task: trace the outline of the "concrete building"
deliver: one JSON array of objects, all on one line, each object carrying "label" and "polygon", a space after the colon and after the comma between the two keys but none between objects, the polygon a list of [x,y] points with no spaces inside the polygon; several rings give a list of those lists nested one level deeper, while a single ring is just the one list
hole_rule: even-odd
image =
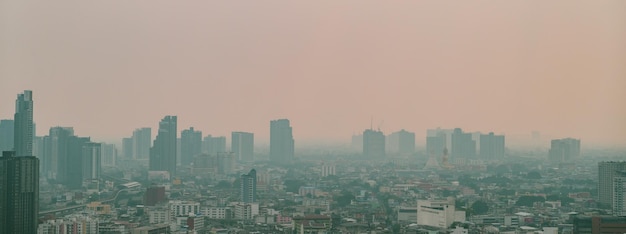
[{"label": "concrete building", "polygon": [[608,207],[613,206],[613,200],[614,192],[613,194],[614,184],[614,178],[619,176],[619,172],[626,170],[626,161],[622,161],[618,162],[614,161],[610,161],[608,162],[599,162],[598,165],[598,203],[603,206]]},{"label": "concrete building", "polygon": [[139,128],[133,131],[132,140],[132,159],[148,159],[150,154],[150,150],[151,144],[152,139],[151,128],[146,127],[142,128]]},{"label": "concrete building", "polygon": [[613,199],[612,208],[614,216],[626,216],[626,171],[620,171],[613,179]]},{"label": "concrete building", "polygon": [[407,131],[403,129],[399,131],[391,134],[387,137],[387,152],[395,154],[403,155],[407,156],[415,153],[415,133]]},{"label": "concrete building", "polygon": [[463,211],[456,212],[455,208],[454,199],[449,199],[447,200],[418,200],[417,205],[417,224],[439,228],[448,228],[453,222],[458,221],[465,221],[465,215]]},{"label": "concrete building", "polygon": [[39,160],[33,156],[16,156],[14,151],[3,151],[0,160],[0,233],[36,233],[38,225],[39,199]]},{"label": "concrete building", "polygon": [[83,180],[96,180],[100,179],[101,171],[101,144],[99,143],[90,142],[83,145],[82,150],[82,167],[83,171],[82,174]]},{"label": "concrete building", "polygon": [[482,159],[503,159],[505,154],[505,135],[495,135],[492,131],[488,134],[480,134],[480,155]]},{"label": "concrete building", "polygon": [[149,169],[151,171],[166,171],[170,174],[170,178],[176,175],[177,158],[176,159],[177,145],[177,116],[166,116],[159,122],[159,130],[153,145],[150,150]]},{"label": "concrete building", "polygon": [[451,146],[450,157],[453,159],[472,159],[476,158],[476,142],[472,138],[472,133],[467,133],[463,132],[463,130],[459,128],[455,128],[451,136]]},{"label": "concrete building", "polygon": [[174,217],[181,216],[186,216],[191,213],[196,214],[200,214],[200,204],[199,202],[189,201],[184,201],[176,200],[174,201],[170,201],[169,203],[170,215],[173,220]]},{"label": "concrete building", "polygon": [[578,216],[573,218],[574,229],[574,233],[579,234],[605,234],[622,233],[626,233],[626,217],[599,216],[595,216],[591,217],[587,216]]},{"label": "concrete building", "polygon": [[253,203],[257,201],[257,181],[256,170],[252,168],[248,174],[244,174],[240,176],[240,201],[244,203]]},{"label": "concrete building", "polygon": [[380,131],[375,131],[370,129],[366,129],[363,134],[363,154],[365,158],[385,158],[386,154],[385,153],[385,135]]},{"label": "concrete building", "polygon": [[14,151],[17,156],[33,156],[33,142],[35,135],[35,131],[33,119],[33,96],[32,91],[26,90],[22,93],[17,95],[16,103],[15,107],[14,124]]},{"label": "concrete building", "polygon": [[235,219],[244,220],[250,220],[254,218],[255,216],[259,214],[259,205],[256,203],[236,203],[234,209],[234,213]]},{"label": "concrete building", "polygon": [[231,152],[234,152],[237,160],[245,162],[250,162],[254,161],[253,151],[254,147],[254,134],[245,132],[232,132],[231,137]]},{"label": "concrete building", "polygon": [[324,177],[332,175],[336,175],[336,169],[335,165],[331,164],[322,164],[321,169],[321,177]]},{"label": "concrete building", "polygon": [[8,119],[2,119],[4,120],[0,120],[0,152],[7,151],[13,151],[14,147],[14,120]]},{"label": "concrete building", "polygon": [[118,152],[116,146],[112,144],[101,143],[101,165],[104,167],[115,167],[117,164],[117,160]]},{"label": "concrete building", "polygon": [[281,119],[277,120],[272,120],[270,123],[270,161],[280,164],[289,163],[293,161],[295,152],[295,143],[292,132],[292,128],[288,119]]},{"label": "concrete building", "polygon": [[195,156],[201,154],[202,150],[202,131],[197,131],[192,127],[189,129],[183,130],[181,134],[181,165],[187,166],[192,163]]},{"label": "concrete building", "polygon": [[576,159],[580,157],[580,140],[571,138],[565,138],[563,139],[556,139],[551,141],[551,147],[549,151],[549,160],[557,162],[565,162],[571,160]]},{"label": "concrete building", "polygon": [[203,148],[202,152],[208,154],[212,155],[216,155],[219,153],[228,152],[226,146],[226,137],[222,136],[214,137],[210,135],[208,135],[203,139],[202,148]]}]

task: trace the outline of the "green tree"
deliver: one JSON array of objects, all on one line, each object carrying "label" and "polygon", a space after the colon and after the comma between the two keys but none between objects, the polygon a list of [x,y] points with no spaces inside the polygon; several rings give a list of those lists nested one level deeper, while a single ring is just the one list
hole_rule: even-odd
[{"label": "green tree", "polygon": [[479,201],[475,201],[471,206],[473,213],[478,215],[485,214],[488,212],[489,208],[488,204],[485,202],[481,200],[477,200]]}]

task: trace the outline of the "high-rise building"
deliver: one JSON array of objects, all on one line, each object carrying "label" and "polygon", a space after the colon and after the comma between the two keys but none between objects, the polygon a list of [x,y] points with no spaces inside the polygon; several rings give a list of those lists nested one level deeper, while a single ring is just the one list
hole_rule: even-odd
[{"label": "high-rise building", "polygon": [[403,129],[393,133],[388,136],[387,141],[387,151],[395,154],[408,155],[412,155],[415,151],[415,133],[407,131]]},{"label": "high-rise building", "polygon": [[202,152],[205,153],[212,155],[216,155],[218,154],[216,153],[227,152],[226,147],[226,137],[222,136],[216,137],[211,136],[210,134],[203,138],[202,147],[203,148]]},{"label": "high-rise building", "polygon": [[33,156],[25,156],[15,157],[15,151],[4,151],[0,160],[0,233],[37,233],[38,223],[39,201],[39,160]]},{"label": "high-rise building", "polygon": [[236,159],[234,153],[230,152],[218,152],[217,155],[216,159],[217,169],[216,171],[218,174],[225,175],[233,173],[235,169],[237,160]]},{"label": "high-rise building", "polygon": [[277,120],[272,120],[270,123],[270,161],[277,163],[287,163],[291,162],[294,158],[295,148],[294,140],[292,132],[292,128],[288,119],[279,119]]},{"label": "high-rise building", "polygon": [[254,161],[253,155],[254,141],[254,134],[246,132],[232,132],[231,137],[231,151],[235,153],[235,156],[239,161],[250,162]]},{"label": "high-rise building", "polygon": [[151,132],[151,128],[144,127],[146,128],[140,128],[133,131],[132,140],[132,158],[137,159],[146,159],[149,157],[152,137]]},{"label": "high-rise building", "polygon": [[321,177],[324,177],[332,175],[336,175],[336,168],[334,164],[323,164],[321,168]]},{"label": "high-rise building", "polygon": [[453,159],[472,159],[476,157],[476,142],[472,138],[472,133],[467,133],[463,132],[461,128],[455,128],[452,134],[451,139],[451,147],[450,157]]},{"label": "high-rise building", "polygon": [[613,210],[612,214],[615,216],[626,216],[626,171],[618,171],[617,175],[613,180],[613,197],[612,210]]},{"label": "high-rise building", "polygon": [[118,152],[116,147],[114,144],[110,144],[102,143],[101,146],[101,165],[104,167],[115,167],[117,163],[117,152]]},{"label": "high-rise building", "polygon": [[364,157],[369,158],[385,158],[385,135],[380,131],[375,131],[370,129],[366,129],[363,134],[363,153]]},{"label": "high-rise building", "polygon": [[14,147],[17,156],[33,156],[34,125],[33,118],[33,98],[32,91],[26,90],[17,96],[16,103],[15,107],[16,109],[14,117]]},{"label": "high-rise building", "polygon": [[67,165],[68,159],[68,149],[70,138],[74,136],[74,132],[73,128],[69,127],[53,127],[49,129],[49,134],[46,148],[46,152],[43,162],[44,170],[43,170],[47,178],[56,180],[57,182],[62,183],[66,180]]},{"label": "high-rise building", "polygon": [[257,180],[256,171],[257,170],[253,169],[247,174],[245,174],[241,175],[240,180],[240,192],[241,196],[240,198],[241,202],[248,203],[252,203],[256,202],[256,190]]},{"label": "high-rise building", "polygon": [[189,129],[183,130],[181,133],[181,165],[188,165],[192,163],[195,156],[199,155],[202,150],[202,131],[197,131],[192,127]]},{"label": "high-rise building", "polygon": [[613,202],[614,190],[614,178],[618,177],[620,172],[626,170],[626,161],[617,162],[613,161],[607,162],[598,162],[598,174],[599,178],[598,187],[598,203],[603,206],[607,207],[612,206]]},{"label": "high-rise building", "polygon": [[82,176],[83,180],[89,180],[100,179],[101,169],[102,164],[101,163],[101,159],[102,149],[100,143],[88,142],[83,145],[82,150]]},{"label": "high-rise building", "polygon": [[488,134],[480,134],[480,152],[481,158],[486,159],[503,159],[505,152],[505,135],[495,135],[491,132]]},{"label": "high-rise building", "polygon": [[13,151],[14,147],[14,141],[15,137],[14,132],[14,120],[6,119],[2,119],[4,120],[0,120],[0,152],[7,151]]},{"label": "high-rise building", "polygon": [[551,141],[551,147],[549,151],[549,159],[552,161],[563,162],[575,159],[580,156],[580,140],[571,138],[566,138],[562,139],[555,139]]},{"label": "high-rise building", "polygon": [[90,137],[85,137],[71,136],[69,139],[67,159],[65,168],[66,170],[58,173],[65,173],[65,181],[62,181],[62,184],[71,189],[78,189],[82,187],[84,181],[83,168],[83,162],[85,157],[83,153],[83,148],[87,143],[91,142]]},{"label": "high-rise building", "polygon": [[168,171],[171,177],[176,175],[176,170],[177,160],[176,156],[177,148],[177,116],[166,116],[159,122],[159,130],[153,145],[150,151],[149,168],[150,171]]},{"label": "high-rise building", "polygon": [[428,133],[427,135],[426,142],[426,146],[427,156],[430,157],[435,157],[435,158],[443,156],[443,152],[447,147],[447,136],[445,132],[441,131],[436,131],[438,132],[433,132],[429,135]]}]

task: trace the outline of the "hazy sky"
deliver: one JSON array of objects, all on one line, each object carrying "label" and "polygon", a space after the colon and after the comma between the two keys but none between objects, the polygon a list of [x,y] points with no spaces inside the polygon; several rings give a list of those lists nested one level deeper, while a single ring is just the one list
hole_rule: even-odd
[{"label": "hazy sky", "polygon": [[230,131],[251,131],[260,142],[269,137],[269,120],[279,118],[291,119],[296,142],[323,138],[348,141],[351,135],[370,127],[370,119],[386,133],[404,129],[417,132],[418,141],[423,139],[427,128],[442,127],[446,128],[461,127],[465,130],[528,135],[533,129],[555,137],[575,137],[589,143],[626,144],[626,1],[288,1],[0,1],[0,119],[12,118],[16,94],[27,88],[34,92],[37,133],[44,136],[51,126],[73,126],[77,134],[98,139],[112,139],[130,135],[133,129],[146,126],[155,128],[163,115],[179,115],[179,130],[194,126],[205,134],[230,135]]}]

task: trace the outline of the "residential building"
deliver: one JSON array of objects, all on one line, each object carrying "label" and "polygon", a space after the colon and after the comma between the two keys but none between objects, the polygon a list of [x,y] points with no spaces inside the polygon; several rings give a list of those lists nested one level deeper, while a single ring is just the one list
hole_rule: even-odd
[{"label": "residential building", "polygon": [[133,131],[132,140],[132,159],[148,159],[150,154],[150,150],[151,144],[152,139],[151,128],[146,127],[142,128],[139,128]]},{"label": "residential building", "polygon": [[503,159],[505,154],[505,135],[495,135],[492,131],[488,134],[480,134],[480,155],[482,159]]},{"label": "residential building", "polygon": [[394,154],[398,154],[407,156],[415,153],[415,133],[407,131],[403,129],[393,133],[388,136],[387,145],[387,151]]},{"label": "residential building", "polygon": [[365,158],[385,158],[385,135],[380,131],[375,131],[370,129],[366,129],[363,134],[363,154]]},{"label": "residential building", "polygon": [[463,132],[463,130],[459,128],[455,128],[451,136],[451,147],[450,157],[453,159],[471,159],[476,158],[476,142],[472,138],[472,133],[467,133]]},{"label": "residential building", "polygon": [[257,197],[256,192],[257,194],[256,184],[257,186],[257,181],[256,170],[252,169],[248,174],[244,174],[240,176],[240,201],[244,203],[252,203],[256,202]]},{"label": "residential building", "polygon": [[14,138],[15,140],[14,131],[14,120],[8,119],[2,119],[4,120],[0,120],[0,152],[7,151],[13,151],[14,147]]},{"label": "residential building", "polygon": [[566,138],[562,139],[556,139],[551,141],[551,147],[549,151],[549,158],[551,161],[562,162],[566,162],[570,160],[577,159],[580,155],[580,140],[571,138]]},{"label": "residential building", "polygon": [[598,165],[598,203],[602,206],[609,207],[613,205],[613,197],[614,195],[613,190],[614,182],[614,178],[619,176],[619,172],[626,170],[626,161],[610,161],[606,162],[599,162]]},{"label": "residential building", "polygon": [[0,233],[36,233],[38,225],[39,199],[39,160],[33,156],[23,156],[16,157],[15,151],[3,151],[0,161]]},{"label": "residential building", "polygon": [[254,151],[254,134],[246,132],[232,132],[231,137],[231,151],[235,153],[237,160],[245,162],[251,162],[255,160],[253,155]]},{"label": "residential building", "polygon": [[177,116],[166,116],[160,121],[158,133],[151,149],[150,148],[149,170],[152,171],[168,171],[170,178],[176,175],[176,170],[177,160],[176,156],[177,146]]},{"label": "residential building", "polygon": [[202,150],[202,131],[197,131],[192,127],[182,131],[181,136],[181,165],[185,166],[190,165],[193,161],[194,157],[200,154]]},{"label": "residential building", "polygon": [[295,142],[293,136],[292,128],[288,119],[281,119],[277,120],[272,120],[270,123],[270,161],[280,164],[289,163],[294,160],[295,148]]}]

